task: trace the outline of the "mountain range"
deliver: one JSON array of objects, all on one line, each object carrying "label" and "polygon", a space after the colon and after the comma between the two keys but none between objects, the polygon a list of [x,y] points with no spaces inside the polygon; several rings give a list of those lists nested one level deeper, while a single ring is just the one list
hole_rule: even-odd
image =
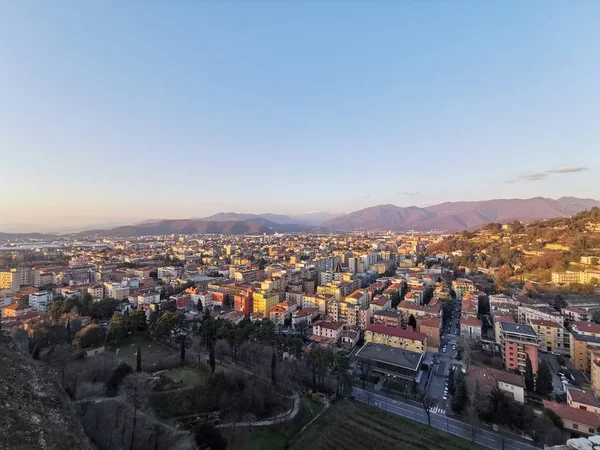
[{"label": "mountain range", "polygon": [[[432,230],[455,231],[466,229],[475,229],[492,222],[509,222],[515,220],[526,222],[556,217],[566,217],[596,206],[600,206],[600,201],[570,197],[555,199],[537,197],[528,199],[500,199],[471,202],[448,202],[425,207],[410,206],[405,208],[389,204],[370,207],[346,214],[332,214],[320,212],[292,216],[272,213],[256,214],[225,212],[202,218],[145,220],[132,225],[106,229],[99,229],[79,232],[80,236],[93,235],[126,237],[134,236],[174,234],[260,234],[365,230],[381,230],[404,231],[409,230],[428,231]],[[0,238],[9,236],[0,232]]]},{"label": "mountain range", "polygon": [[555,217],[566,217],[595,206],[600,206],[600,201],[589,199],[581,199],[570,197],[563,197],[556,200],[542,197],[527,199],[499,199],[486,201],[468,202],[448,202],[426,207],[400,207],[393,205],[381,205],[363,209],[323,223],[323,227],[333,230],[373,230],[377,229],[397,231],[408,230],[419,230],[423,231],[438,230],[455,231],[465,229],[474,229],[492,222],[506,222],[517,220],[528,222]]}]

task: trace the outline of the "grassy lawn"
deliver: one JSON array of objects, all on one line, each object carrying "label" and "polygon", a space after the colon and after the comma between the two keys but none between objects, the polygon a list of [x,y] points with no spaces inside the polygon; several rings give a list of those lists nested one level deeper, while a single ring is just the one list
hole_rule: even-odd
[{"label": "grassy lawn", "polygon": [[107,347],[107,351],[115,353],[119,359],[135,368],[137,359],[136,355],[139,344],[142,356],[142,361],[145,366],[149,366],[166,358],[178,354],[179,352],[163,345],[150,339],[142,337],[137,337],[125,340],[119,343]]},{"label": "grassy lawn", "polygon": [[377,448],[378,450],[413,449],[422,449],[469,450],[482,448],[468,441],[443,433],[428,427],[385,412],[373,407],[348,400],[342,400],[334,404],[297,439],[293,443],[289,449],[302,449],[345,450],[349,448],[356,450]]},{"label": "grassy lawn", "polygon": [[199,385],[207,380],[207,374],[197,369],[190,367],[182,367],[178,368],[172,369],[162,374],[177,383],[182,382],[183,387],[189,387]]}]

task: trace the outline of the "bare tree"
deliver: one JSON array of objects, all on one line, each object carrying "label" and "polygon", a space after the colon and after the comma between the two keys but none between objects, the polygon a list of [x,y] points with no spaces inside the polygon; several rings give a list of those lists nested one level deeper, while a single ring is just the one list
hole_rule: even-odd
[{"label": "bare tree", "polygon": [[121,385],[120,392],[123,397],[126,398],[133,407],[132,432],[131,430],[130,450],[134,449],[138,410],[144,409],[148,405],[149,395],[154,386],[154,380],[146,374],[142,373],[134,373],[127,376],[123,381]]},{"label": "bare tree", "polygon": [[422,404],[425,410],[425,412],[427,416],[428,421],[428,425],[431,426],[431,409],[437,405],[438,401],[437,399],[431,396],[427,393],[422,393],[419,397]]},{"label": "bare tree", "polygon": [[366,378],[371,369],[372,364],[372,360],[368,358],[361,358],[358,363],[358,367],[360,371],[361,375],[360,377],[362,381],[362,389],[365,389],[365,386]]}]

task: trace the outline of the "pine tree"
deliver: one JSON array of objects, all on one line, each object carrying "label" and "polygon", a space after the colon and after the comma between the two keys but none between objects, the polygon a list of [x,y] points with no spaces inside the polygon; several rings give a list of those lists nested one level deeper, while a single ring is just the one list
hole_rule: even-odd
[{"label": "pine tree", "polygon": [[467,387],[464,373],[460,369],[457,373],[455,383],[455,393],[452,398],[451,403],[451,407],[455,412],[459,412],[463,411],[467,404],[469,399],[468,396]]},{"label": "pine tree", "polygon": [[535,386],[533,373],[532,364],[530,359],[528,355],[526,359],[526,364],[525,375],[524,379],[526,390],[529,392],[533,392]]},{"label": "pine tree", "polygon": [[137,357],[136,371],[141,373],[142,369],[142,365],[141,352],[141,348],[138,344]]},{"label": "pine tree", "polygon": [[546,396],[550,394],[553,391],[552,376],[550,369],[547,363],[543,362],[540,366],[538,370],[536,387],[536,391],[539,395]]},{"label": "pine tree", "polygon": [[276,356],[275,352],[273,352],[271,362],[271,374],[272,384],[275,385],[277,384],[276,377]]},{"label": "pine tree", "polygon": [[210,343],[209,361],[211,369],[211,374],[214,374],[216,365],[215,358],[214,343]]},{"label": "pine tree", "polygon": [[180,351],[180,359],[182,364],[185,359],[185,335],[182,336]]}]

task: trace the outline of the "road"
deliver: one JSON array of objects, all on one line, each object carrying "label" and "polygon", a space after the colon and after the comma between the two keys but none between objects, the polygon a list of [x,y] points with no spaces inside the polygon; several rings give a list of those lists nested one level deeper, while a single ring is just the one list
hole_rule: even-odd
[{"label": "road", "polygon": [[[458,326],[458,320],[453,316],[450,327],[450,332],[445,334],[445,329],[443,330],[442,339],[438,352],[440,356],[438,363],[434,368],[434,374],[431,379],[428,389],[429,396],[437,399],[436,411],[445,411],[450,399],[444,400],[443,397],[446,379],[457,351],[452,348],[453,344],[457,343],[458,338],[456,332]],[[447,351],[444,353],[442,350],[446,342]],[[460,311],[460,302],[457,302],[457,310]]]},{"label": "road", "polygon": [[[441,414],[431,413],[431,426],[442,431],[455,435],[474,442],[487,448],[502,450],[533,450],[537,448],[527,442],[511,437],[502,436],[482,428],[478,428]],[[427,415],[423,408],[418,407],[390,399],[384,396],[354,387],[353,390],[354,397],[359,401],[379,408],[389,412],[424,424],[428,424]]]}]

